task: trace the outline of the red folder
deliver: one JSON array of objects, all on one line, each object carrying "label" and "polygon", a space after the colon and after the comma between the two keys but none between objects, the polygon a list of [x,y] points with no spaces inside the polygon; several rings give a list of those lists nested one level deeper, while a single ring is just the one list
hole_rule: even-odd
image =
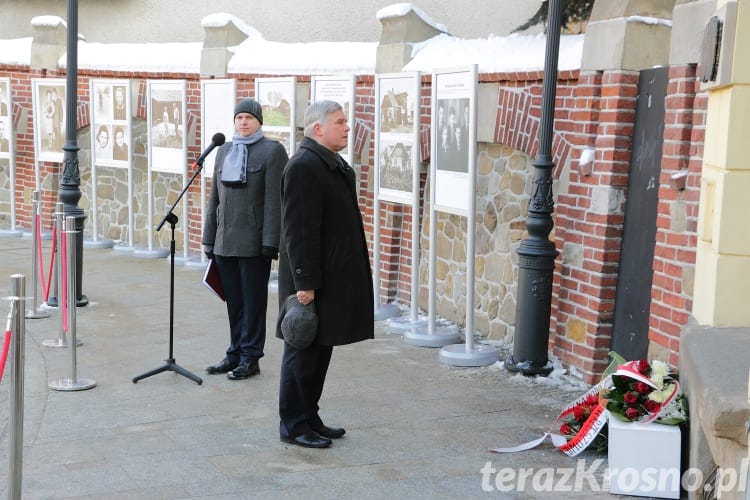
[{"label": "red folder", "polygon": [[218,269],[214,259],[210,259],[204,273],[202,281],[203,285],[207,287],[210,291],[223,301],[226,301]]}]

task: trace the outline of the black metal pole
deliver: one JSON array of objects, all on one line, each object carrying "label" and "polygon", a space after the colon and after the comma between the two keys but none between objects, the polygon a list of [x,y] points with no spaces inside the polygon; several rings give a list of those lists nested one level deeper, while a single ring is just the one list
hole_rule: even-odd
[{"label": "black metal pole", "polygon": [[78,24],[78,0],[68,0],[67,39],[66,109],[66,138],[64,146],[63,171],[60,183],[59,199],[64,205],[64,211],[65,217],[75,217],[75,229],[80,236],[76,240],[76,305],[80,307],[88,305],[88,299],[82,292],[83,246],[83,232],[86,216],[78,204],[81,197],[78,153],[79,149],[77,141],[77,72]]},{"label": "black metal pole", "polygon": [[512,353],[505,362],[507,370],[520,372],[526,375],[547,375],[553,370],[547,356],[548,350],[553,271],[555,258],[558,254],[553,242],[548,239],[554,224],[551,215],[554,209],[552,186],[552,170],[554,166],[551,155],[556,92],[558,60],[563,0],[549,0],[548,5],[548,21],[543,84],[541,125],[539,133],[540,147],[533,164],[535,168],[534,189],[528,207],[527,228],[529,237],[523,240],[518,248],[519,262],[519,275],[517,293],[516,326]]}]

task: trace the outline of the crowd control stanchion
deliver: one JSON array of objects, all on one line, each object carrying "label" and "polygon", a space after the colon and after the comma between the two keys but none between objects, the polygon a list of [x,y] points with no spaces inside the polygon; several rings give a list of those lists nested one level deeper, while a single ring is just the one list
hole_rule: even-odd
[{"label": "crowd control stanchion", "polygon": [[56,251],[52,257],[54,260],[54,267],[56,271],[53,281],[53,288],[46,302],[49,307],[58,307],[59,289],[62,278],[62,274],[63,270],[60,256],[62,251],[61,244],[63,227],[64,209],[64,203],[58,202],[55,207],[54,218],[54,229],[53,231],[55,239],[54,247]]},{"label": "crowd control stanchion", "polygon": [[34,191],[32,195],[32,256],[31,279],[32,292],[30,309],[26,313],[26,319],[37,319],[50,317],[50,312],[39,310],[38,305],[38,289],[39,279],[38,272],[41,256],[38,251],[39,247],[40,238],[39,217],[40,211],[39,191]]},{"label": "crowd control stanchion", "polygon": [[[54,255],[56,272],[54,282],[55,296],[49,298],[47,304],[52,307],[57,307],[59,315],[59,334],[57,339],[51,339],[43,341],[43,345],[47,347],[68,347],[67,323],[63,309],[61,300],[63,295],[62,291],[66,285],[65,277],[66,263],[62,258],[64,250],[63,243],[65,240],[63,202],[58,202],[56,206],[55,218],[56,238],[56,251]],[[82,341],[77,339],[76,346],[82,346]]]},{"label": "crowd control stanchion", "polygon": [[66,283],[67,327],[71,348],[71,366],[69,378],[61,378],[48,384],[50,389],[61,391],[77,391],[90,389],[96,386],[96,382],[92,379],[78,378],[77,373],[76,320],[76,299],[77,295],[76,284],[76,244],[77,238],[81,237],[75,229],[75,217],[70,216],[65,219],[66,260],[67,278]]},{"label": "crowd control stanchion", "polygon": [[20,500],[22,485],[24,393],[25,327],[25,276],[19,274],[11,275],[11,311],[8,318],[7,330],[11,332],[11,352],[10,393],[11,401],[9,427],[10,436],[9,465],[9,479],[8,498],[12,500]]}]

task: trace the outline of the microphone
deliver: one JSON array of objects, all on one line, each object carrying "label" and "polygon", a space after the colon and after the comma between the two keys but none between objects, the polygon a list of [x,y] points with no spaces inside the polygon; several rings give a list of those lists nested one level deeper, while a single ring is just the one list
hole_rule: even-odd
[{"label": "microphone", "polygon": [[201,166],[206,158],[213,150],[215,148],[224,144],[226,140],[225,135],[219,132],[213,135],[210,145],[206,148],[195,162],[193,166]]}]

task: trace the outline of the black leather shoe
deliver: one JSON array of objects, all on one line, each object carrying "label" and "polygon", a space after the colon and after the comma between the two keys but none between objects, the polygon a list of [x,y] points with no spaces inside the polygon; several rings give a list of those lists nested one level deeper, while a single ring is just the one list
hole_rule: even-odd
[{"label": "black leather shoe", "polygon": [[250,363],[246,363],[242,362],[235,368],[226,375],[231,380],[240,380],[249,378],[260,373],[258,362],[256,361]]},{"label": "black leather shoe", "polygon": [[238,366],[239,362],[234,362],[230,360],[226,358],[218,363],[214,365],[210,366],[205,369],[208,374],[218,374],[225,373],[229,372],[234,369]]},{"label": "black leather shoe", "polygon": [[329,447],[333,442],[329,439],[321,436],[315,432],[311,431],[306,432],[294,437],[280,437],[281,441],[286,443],[309,448],[324,448]]},{"label": "black leather shoe", "polygon": [[322,424],[319,426],[315,426],[311,425],[312,430],[321,436],[325,438],[332,439],[336,439],[340,438],[346,434],[345,428],[329,427],[323,424]]}]

